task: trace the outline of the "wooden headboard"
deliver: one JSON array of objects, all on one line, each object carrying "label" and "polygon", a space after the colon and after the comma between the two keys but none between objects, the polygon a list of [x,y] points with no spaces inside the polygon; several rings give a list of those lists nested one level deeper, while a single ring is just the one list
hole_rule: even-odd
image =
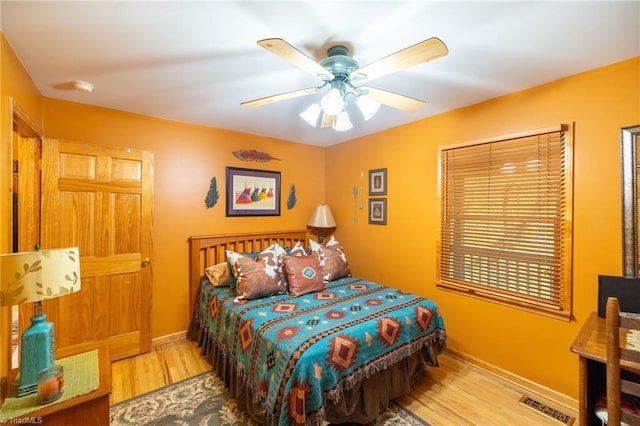
[{"label": "wooden headboard", "polygon": [[189,237],[189,287],[190,309],[190,318],[192,317],[200,285],[200,281],[206,267],[226,261],[226,249],[242,253],[261,251],[273,243],[277,243],[285,247],[292,247],[298,240],[306,246],[310,234],[308,230],[298,230],[296,231],[275,231],[271,232],[199,236]]}]

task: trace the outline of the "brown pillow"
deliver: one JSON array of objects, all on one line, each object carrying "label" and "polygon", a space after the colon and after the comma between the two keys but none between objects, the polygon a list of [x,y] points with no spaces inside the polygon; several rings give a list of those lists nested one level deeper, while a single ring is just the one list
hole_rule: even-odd
[{"label": "brown pillow", "polygon": [[277,294],[285,294],[287,289],[286,283],[279,272],[278,260],[284,249],[277,244],[273,244],[268,248],[261,252],[257,257],[253,258],[238,253],[227,251],[227,256],[231,260],[237,276],[237,283],[236,292],[238,300],[256,299]]},{"label": "brown pillow", "polygon": [[351,276],[350,270],[344,249],[340,243],[332,235],[330,239],[324,247],[315,241],[311,240],[310,241],[311,252],[317,255],[320,262],[320,267],[325,281],[330,282],[345,277]]},{"label": "brown pillow", "polygon": [[220,287],[229,286],[230,281],[230,277],[228,267],[226,261],[206,268],[205,270],[205,274],[214,287]]},{"label": "brown pillow", "polygon": [[282,252],[278,260],[279,264],[279,271],[288,288],[288,277],[286,272],[284,268],[283,260],[284,256],[298,256],[307,255],[307,254],[301,242],[298,241],[292,248]]},{"label": "brown pillow", "polygon": [[304,248],[301,242],[299,241],[295,243],[295,244],[291,249],[287,250],[286,254],[292,256],[308,255]]},{"label": "brown pillow", "polygon": [[288,279],[290,295],[294,297],[314,292],[320,291],[324,289],[324,282],[319,265],[319,261],[316,255],[305,255],[303,256],[284,256],[283,261],[284,269],[287,275]]}]

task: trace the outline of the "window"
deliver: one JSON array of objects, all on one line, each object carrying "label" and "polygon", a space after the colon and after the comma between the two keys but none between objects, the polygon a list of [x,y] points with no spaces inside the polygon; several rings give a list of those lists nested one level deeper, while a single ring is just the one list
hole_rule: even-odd
[{"label": "window", "polygon": [[563,125],[556,128],[440,149],[440,238],[438,243],[437,278],[439,287],[568,319],[571,313],[571,274],[572,126]]}]

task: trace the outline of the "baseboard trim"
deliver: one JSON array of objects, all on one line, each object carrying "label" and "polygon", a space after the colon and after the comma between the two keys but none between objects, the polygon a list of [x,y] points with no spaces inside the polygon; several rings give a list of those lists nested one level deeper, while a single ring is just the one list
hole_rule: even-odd
[{"label": "baseboard trim", "polygon": [[445,351],[448,355],[460,361],[477,368],[481,369],[502,379],[524,388],[540,397],[561,405],[577,412],[578,410],[578,401],[575,399],[525,378],[468,355],[447,348]]},{"label": "baseboard trim", "polygon": [[162,345],[170,343],[178,342],[179,341],[186,340],[187,336],[187,330],[182,331],[178,332],[167,335],[157,337],[152,339],[152,348]]}]

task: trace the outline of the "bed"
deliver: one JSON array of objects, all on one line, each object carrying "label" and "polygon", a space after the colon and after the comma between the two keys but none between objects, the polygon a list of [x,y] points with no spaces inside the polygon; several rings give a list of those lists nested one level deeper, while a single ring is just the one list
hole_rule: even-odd
[{"label": "bed", "polygon": [[[388,406],[390,401],[410,392],[411,385],[426,365],[437,366],[439,353],[444,349],[446,336],[442,318],[434,301],[346,274],[327,281],[325,265],[331,262],[315,242],[315,254],[293,258],[294,254],[278,257],[287,261],[280,273],[289,277],[287,292],[248,299],[239,296],[241,287],[214,286],[206,276],[215,266],[226,264],[229,253],[264,253],[275,246],[290,250],[310,241],[308,231],[283,231],[228,235],[198,236],[189,237],[191,321],[187,337],[196,341],[215,372],[225,383],[240,408],[259,424],[321,425],[325,422],[371,424]],[[297,279],[315,271],[323,273],[322,287],[300,293]],[[320,258],[320,264],[295,269],[295,265],[307,264]]]}]

